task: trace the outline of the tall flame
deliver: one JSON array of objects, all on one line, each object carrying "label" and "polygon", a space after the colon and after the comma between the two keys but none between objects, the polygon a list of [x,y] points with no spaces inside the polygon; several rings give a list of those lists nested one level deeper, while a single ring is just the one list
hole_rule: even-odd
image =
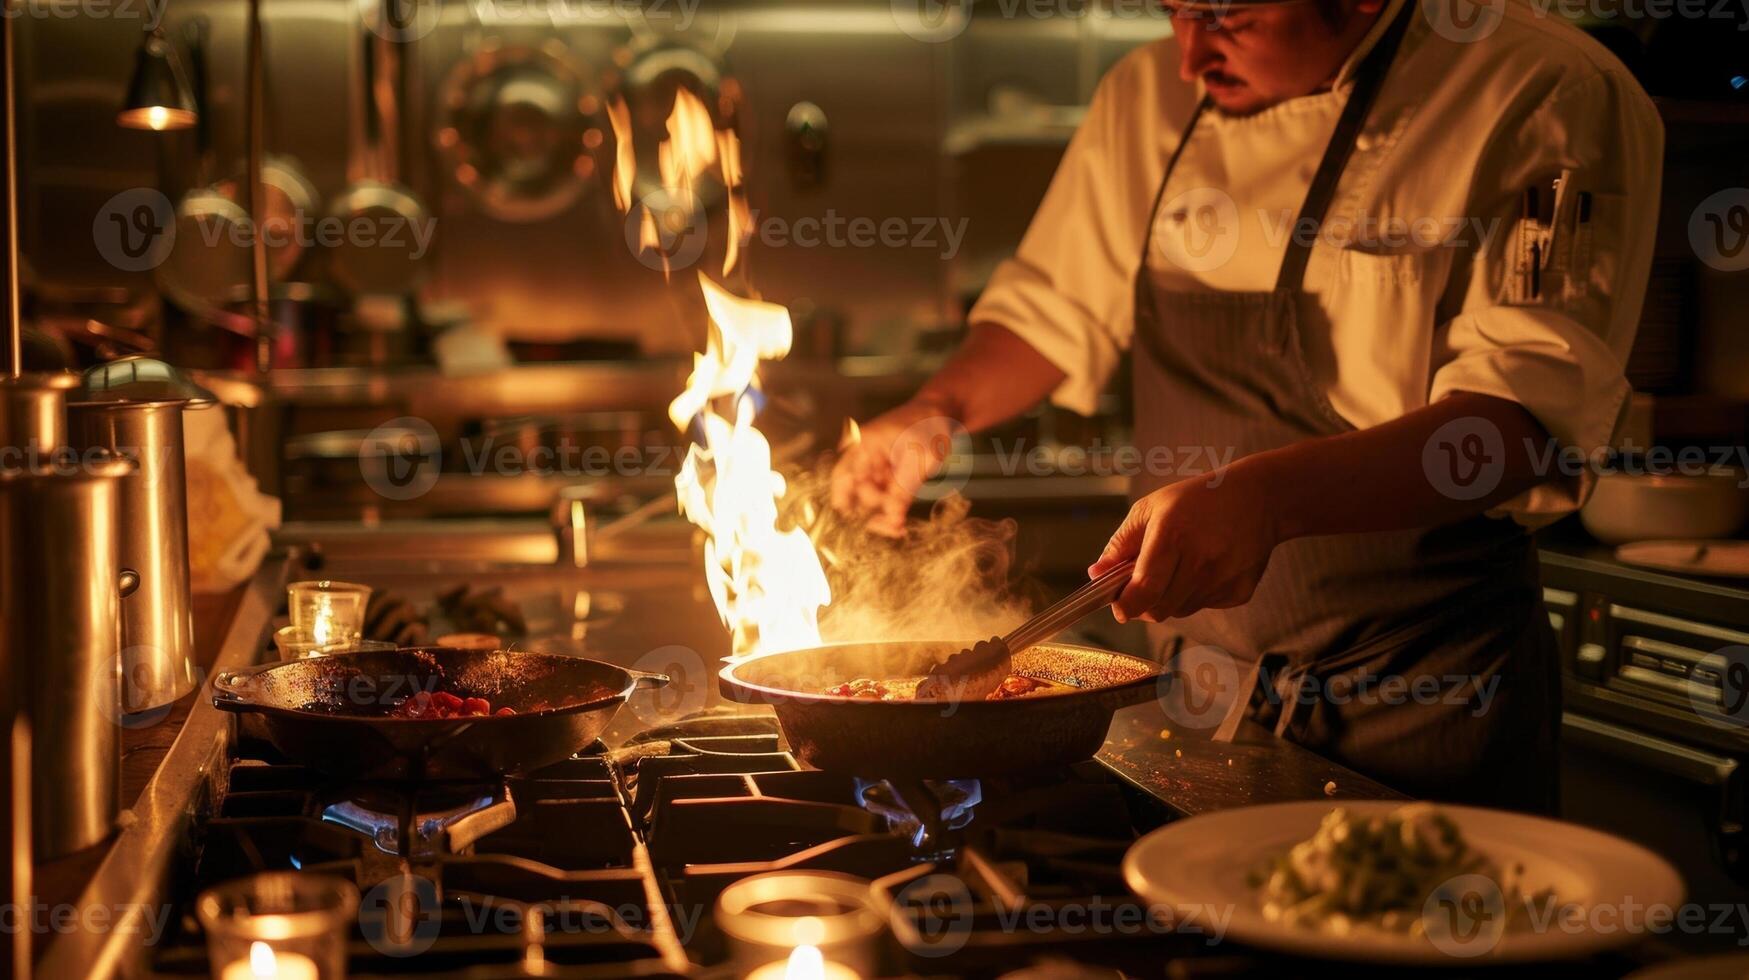
[{"label": "tall flame", "polygon": [[717,145],[715,131],[708,108],[687,88],[677,88],[673,107],[667,121],[668,138],[658,149],[659,170],[663,185],[670,190],[688,189],[717,162]]},{"label": "tall flame", "polygon": [[637,165],[630,118],[629,108],[623,97],[616,97],[607,107],[610,124],[615,137],[616,159],[613,186],[615,204],[622,213],[630,210]]},{"label": "tall flame", "polygon": [[[698,353],[684,390],[670,403],[669,416],[678,429],[695,437],[675,481],[681,513],[705,532],[705,580],[737,656],[820,645],[818,612],[830,602],[830,589],[814,546],[804,529],[780,530],[777,509],[787,489],[783,476],[772,469],[771,446],[754,423],[761,397],[758,374],[759,362],[786,357],[794,335],[788,311],[783,306],[736,295],[699,272],[698,278],[709,317],[705,351]],[[671,200],[692,200],[696,182],[715,165],[728,192],[728,240],[722,271],[727,278],[737,266],[751,220],[744,190],[739,141],[732,130],[716,131],[709,110],[692,92],[679,88],[667,123],[668,139],[657,149],[661,180]],[[659,216],[631,200],[633,156],[629,120],[622,103],[609,108],[620,150],[615,177],[615,200],[623,212],[639,206],[641,247],[660,247]]]},{"label": "tall flame", "polygon": [[[818,609],[830,603],[830,589],[813,544],[804,529],[778,529],[778,505],[787,489],[783,476],[772,470],[770,445],[754,423],[758,390],[757,363],[786,356],[793,336],[788,311],[780,305],[734,296],[701,273],[698,277],[712,322],[705,351],[697,355],[684,392],[670,404],[670,418],[684,431],[696,420],[701,440],[691,447],[675,481],[682,513],[707,532],[705,570],[709,589],[737,655],[819,646]],[[731,418],[719,413],[712,404],[726,397]]]}]

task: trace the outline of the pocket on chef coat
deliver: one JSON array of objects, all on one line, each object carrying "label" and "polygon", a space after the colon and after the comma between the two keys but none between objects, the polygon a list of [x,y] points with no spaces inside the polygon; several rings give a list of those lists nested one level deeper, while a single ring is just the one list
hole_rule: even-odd
[{"label": "pocket on chef coat", "polygon": [[[1405,364],[1427,364],[1432,331],[1421,326],[1438,322],[1437,310],[1456,249],[1417,247],[1383,251],[1351,248],[1333,250],[1331,275],[1321,303],[1329,320],[1323,331],[1307,331],[1306,354],[1317,376],[1338,380],[1336,400],[1342,413],[1362,425],[1400,414],[1415,401],[1412,393],[1426,382],[1403,369]],[[1367,405],[1343,404],[1341,392],[1368,392]]]}]

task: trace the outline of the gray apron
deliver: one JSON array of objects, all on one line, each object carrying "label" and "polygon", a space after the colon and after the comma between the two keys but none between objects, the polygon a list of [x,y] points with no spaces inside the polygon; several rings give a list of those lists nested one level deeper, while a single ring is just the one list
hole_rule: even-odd
[{"label": "gray apron", "polygon": [[[1253,598],[1239,608],[1209,609],[1149,629],[1158,656],[1167,661],[1188,651],[1234,659],[1240,678],[1265,665],[1246,710],[1278,733],[1395,788],[1419,797],[1553,811],[1560,681],[1552,633],[1542,608],[1535,548],[1516,522],[1479,516],[1452,524],[1413,530],[1300,538],[1277,546]],[[1156,192],[1137,277],[1134,355],[1135,442],[1139,448],[1211,446],[1245,455],[1352,430],[1314,380],[1305,355],[1301,324],[1320,322],[1316,299],[1301,290],[1311,243],[1291,236],[1275,289],[1265,292],[1184,291],[1164,288],[1149,270],[1148,251],[1171,172],[1193,139],[1206,99],[1192,116]],[[1416,5],[1409,2],[1364,60],[1299,216],[1322,223],[1355,142]],[[1178,480],[1207,476],[1143,472],[1131,489],[1136,497]]]}]

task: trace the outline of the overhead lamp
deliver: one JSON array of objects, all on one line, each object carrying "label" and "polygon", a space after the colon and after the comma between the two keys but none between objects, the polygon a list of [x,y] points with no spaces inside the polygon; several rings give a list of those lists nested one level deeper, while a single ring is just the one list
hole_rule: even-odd
[{"label": "overhead lamp", "polygon": [[124,106],[118,114],[117,121],[122,127],[156,131],[178,130],[192,127],[197,119],[194,97],[175,50],[157,28],[145,35],[138,51]]}]

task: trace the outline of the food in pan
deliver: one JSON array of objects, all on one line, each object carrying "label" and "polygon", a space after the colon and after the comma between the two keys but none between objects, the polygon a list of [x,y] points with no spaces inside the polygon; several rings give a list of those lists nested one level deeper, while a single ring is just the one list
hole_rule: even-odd
[{"label": "food in pan", "polygon": [[[829,695],[887,701],[915,700],[917,688],[924,681],[922,676],[884,680],[858,678],[826,688],[822,693]],[[984,700],[1007,700],[1053,690],[1067,689],[1070,685],[1021,675],[1011,675],[1004,679],[997,689],[986,696]]]},{"label": "food in pan", "polygon": [[403,701],[390,713],[391,717],[415,719],[448,719],[468,717],[504,716],[516,714],[515,710],[507,706],[501,707],[494,711],[488,699],[476,697],[464,698],[444,691],[426,692],[421,691]]},{"label": "food in pan", "polygon": [[1436,891],[1460,875],[1479,875],[1499,886],[1507,930],[1525,923],[1529,906],[1549,899],[1547,892],[1527,896],[1521,881],[1523,869],[1518,864],[1503,866],[1468,846],[1455,822],[1431,803],[1409,804],[1381,817],[1364,817],[1339,807],[1327,814],[1311,838],[1298,844],[1251,877],[1251,885],[1260,889],[1261,910],[1267,920],[1294,927],[1344,934],[1366,927],[1417,936],[1426,933],[1424,913]]}]

